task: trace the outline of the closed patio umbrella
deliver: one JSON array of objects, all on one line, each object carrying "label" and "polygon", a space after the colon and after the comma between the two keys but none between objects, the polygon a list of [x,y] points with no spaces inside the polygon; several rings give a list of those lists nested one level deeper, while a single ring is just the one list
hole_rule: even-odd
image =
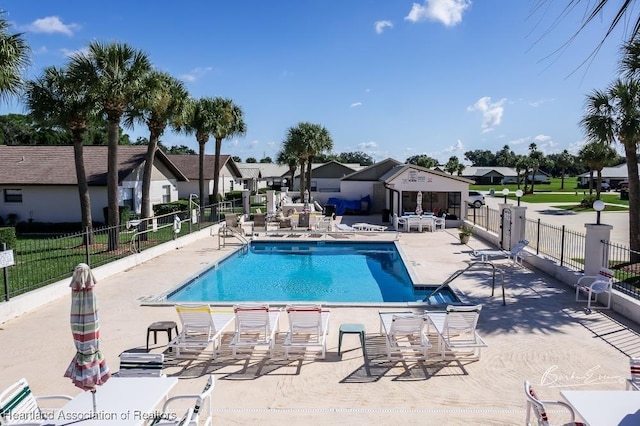
[{"label": "closed patio umbrella", "polygon": [[96,411],[96,387],[105,383],[111,376],[106,362],[99,348],[99,321],[97,304],[93,289],[96,281],[88,265],[80,262],[76,267],[73,274],[70,286],[72,290],[70,322],[74,342],[77,352],[63,376],[71,378],[75,386],[87,391],[91,391],[93,399],[93,410]]},{"label": "closed patio umbrella", "polygon": [[422,205],[422,201],[423,195],[421,191],[420,190],[417,194],[416,201],[416,208],[415,213],[418,215],[422,215],[423,211]]}]

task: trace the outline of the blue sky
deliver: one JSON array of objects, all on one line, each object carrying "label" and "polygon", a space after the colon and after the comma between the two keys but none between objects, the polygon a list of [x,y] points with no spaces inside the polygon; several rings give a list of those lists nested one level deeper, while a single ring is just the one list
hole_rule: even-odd
[{"label": "blue sky", "polygon": [[[575,154],[584,140],[579,124],[586,96],[594,89],[603,89],[616,77],[617,59],[625,28],[615,31],[589,65],[580,67],[601,39],[610,20],[611,9],[563,48],[582,21],[581,8],[555,24],[568,0],[551,0],[536,8],[541,0],[425,0],[421,2],[394,0],[334,0],[228,1],[142,2],[115,0],[109,2],[8,0],[1,6],[14,31],[24,31],[34,56],[29,75],[38,75],[45,66],[65,64],[70,54],[84,49],[91,40],[125,42],[147,53],[154,66],[184,81],[192,97],[227,96],[243,109],[248,130],[246,136],[223,141],[223,153],[248,158],[275,157],[288,128],[303,120],[322,125],[330,131],[336,152],[365,151],[377,161],[389,157],[403,161],[412,155],[427,154],[444,162],[454,154],[462,161],[466,150],[485,149],[495,152],[507,144],[518,154],[525,154],[531,141],[547,154],[567,149]],[[161,140],[167,145],[186,145],[197,150],[196,138],[167,132]],[[20,103],[0,104],[0,113],[26,112]],[[134,138],[149,135],[143,126],[126,131]],[[206,153],[213,153],[213,142],[209,142]]]}]

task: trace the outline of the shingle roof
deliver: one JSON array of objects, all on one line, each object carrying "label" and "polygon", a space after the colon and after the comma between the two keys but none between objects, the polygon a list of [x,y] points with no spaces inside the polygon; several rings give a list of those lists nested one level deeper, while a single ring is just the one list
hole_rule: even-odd
[{"label": "shingle roof", "polygon": [[[189,180],[199,180],[199,155],[186,154],[184,155],[167,155],[167,156]],[[230,155],[220,155],[219,162],[220,168],[221,170],[226,164],[234,174],[235,172],[235,177],[243,177],[241,172],[233,161]],[[211,180],[214,176],[214,167],[215,155],[205,155],[204,162],[204,179]]]},{"label": "shingle roof", "polygon": [[[12,146],[0,145],[0,184],[39,185],[45,184],[56,185],[77,185],[73,146]],[[96,186],[106,186],[107,164],[107,156],[108,148],[104,146],[83,146],[83,155],[85,171],[89,185]],[[119,182],[144,162],[147,146],[118,146],[118,154]],[[156,158],[166,164],[179,180],[188,180],[161,151],[157,151]]]}]

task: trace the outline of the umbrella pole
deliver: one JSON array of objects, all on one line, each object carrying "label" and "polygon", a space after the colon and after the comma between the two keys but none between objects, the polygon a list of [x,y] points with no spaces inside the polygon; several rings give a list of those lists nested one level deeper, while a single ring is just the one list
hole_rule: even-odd
[{"label": "umbrella pole", "polygon": [[92,394],[93,409],[94,415],[97,411],[96,392],[96,390],[94,389],[90,391]]}]

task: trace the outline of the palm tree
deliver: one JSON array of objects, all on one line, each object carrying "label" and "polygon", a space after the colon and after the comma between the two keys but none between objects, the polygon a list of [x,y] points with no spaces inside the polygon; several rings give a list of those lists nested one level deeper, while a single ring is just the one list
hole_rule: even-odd
[{"label": "palm tree", "polygon": [[456,172],[458,171],[459,167],[461,164],[458,159],[457,156],[451,156],[446,164],[445,163],[444,169],[446,172],[452,175]]},{"label": "palm tree", "polygon": [[312,165],[314,157],[318,155],[333,150],[333,141],[328,130],[323,126],[316,124],[310,124],[304,131],[308,136],[310,142],[309,147],[307,168],[306,189],[310,195],[311,191],[311,187]]},{"label": "palm tree", "polygon": [[126,120],[129,125],[138,120],[147,125],[149,132],[149,140],[145,162],[143,178],[141,207],[141,218],[147,218],[153,216],[150,199],[151,180],[154,160],[159,140],[169,124],[176,129],[183,114],[188,98],[188,93],[183,83],[167,73],[158,71],[152,71],[145,78],[143,95],[134,101],[134,109],[129,112]]},{"label": "palm tree", "polygon": [[629,184],[629,237],[632,261],[636,262],[640,261],[640,217],[640,183],[638,171],[638,143],[640,139],[640,116],[637,112],[640,108],[640,81],[634,78],[622,79],[615,80],[606,90],[595,90],[587,97],[585,114],[581,120],[581,124],[589,140],[611,143],[618,142],[624,145]]},{"label": "palm tree", "polygon": [[535,182],[540,166],[540,165],[544,158],[542,152],[538,151],[536,143],[531,143],[529,147],[529,164],[532,169],[531,192],[533,195],[535,186]]},{"label": "palm tree", "polygon": [[189,99],[185,108],[185,115],[180,130],[189,135],[194,134],[199,146],[199,195],[201,214],[203,214],[205,205],[208,204],[205,192],[204,170],[205,146],[209,139],[213,128],[214,117],[213,99],[208,97],[197,99]]},{"label": "palm tree", "polygon": [[9,22],[2,16],[4,12],[0,10],[0,99],[8,100],[8,98],[19,94],[23,85],[23,73],[30,63],[30,49],[23,36],[23,33],[10,34],[8,31],[9,27]]},{"label": "palm tree", "polygon": [[277,154],[276,163],[282,165],[286,164],[288,166],[290,177],[290,182],[293,184],[294,179],[298,164],[298,158],[295,153],[286,151],[284,146]]},{"label": "palm tree", "polygon": [[131,106],[133,101],[141,97],[143,93],[144,78],[151,70],[151,65],[147,55],[124,43],[116,43],[106,44],[95,41],[89,44],[87,52],[74,55],[69,66],[70,75],[80,78],[86,78],[89,85],[102,114],[106,117],[108,125],[108,157],[107,178],[108,224],[112,229],[109,234],[108,250],[116,250],[119,244],[118,173],[118,144],[121,119],[125,113]]},{"label": "palm tree", "polygon": [[593,172],[597,172],[596,193],[596,199],[600,199],[602,175],[601,172],[604,167],[612,164],[617,159],[618,155],[616,151],[605,142],[594,141],[587,144],[580,150],[579,155],[580,159],[586,164],[590,171],[589,188],[590,196],[593,192]]},{"label": "palm tree", "polygon": [[86,244],[93,244],[93,232],[90,197],[83,156],[83,138],[87,131],[91,117],[95,115],[95,105],[88,92],[88,87],[82,79],[76,80],[70,78],[67,70],[55,67],[46,67],[41,76],[36,79],[27,82],[25,97],[26,106],[35,120],[45,125],[66,129],[71,132],[73,141],[75,166],[81,212],[82,229],[87,231],[85,239]]},{"label": "palm tree", "polygon": [[566,169],[572,166],[573,162],[573,158],[571,154],[565,149],[557,158],[556,164],[561,170],[561,189],[564,189],[564,184]]},{"label": "palm tree", "polygon": [[515,167],[517,175],[517,186],[520,190],[520,183],[523,182],[524,184],[524,193],[527,194],[528,179],[530,163],[530,157],[522,155],[518,155],[515,163]]},{"label": "palm tree", "polygon": [[[217,97],[213,99],[213,122],[212,135],[215,139],[214,177],[213,193],[217,200],[218,195],[220,168],[220,158],[222,141],[227,138],[231,137],[244,135],[246,132],[246,125],[243,118],[243,113],[240,107],[233,103],[232,99]],[[214,215],[217,208],[215,205],[214,210]]]}]

